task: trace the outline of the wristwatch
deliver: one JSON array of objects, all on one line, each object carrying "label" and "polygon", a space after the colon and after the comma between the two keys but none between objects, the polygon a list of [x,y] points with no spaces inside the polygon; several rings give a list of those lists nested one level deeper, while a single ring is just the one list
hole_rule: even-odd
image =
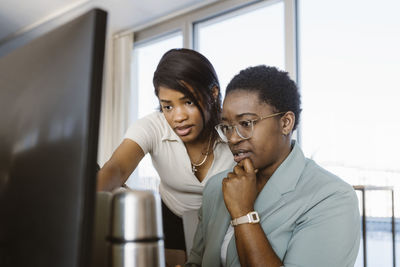
[{"label": "wristwatch", "polygon": [[231,220],[231,224],[232,226],[236,226],[242,224],[248,223],[253,224],[258,223],[260,220],[258,213],[256,211],[252,211],[245,215]]}]

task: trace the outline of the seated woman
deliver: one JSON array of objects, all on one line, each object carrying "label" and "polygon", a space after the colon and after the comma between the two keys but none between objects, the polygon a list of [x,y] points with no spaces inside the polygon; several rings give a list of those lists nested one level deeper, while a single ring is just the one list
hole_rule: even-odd
[{"label": "seated woman", "polygon": [[304,266],[327,267],[334,266],[341,267],[354,265],[358,252],[360,240],[360,218],[357,198],[353,188],[338,177],[320,167],[312,160],[306,158],[296,141],[290,139],[298,124],[300,115],[300,97],[297,87],[287,74],[272,67],[256,66],[241,71],[228,85],[222,111],[222,123],[216,126],[221,138],[228,143],[237,164],[233,169],[216,175],[204,187],[202,207],[199,211],[200,220],[189,259],[185,266]]}]

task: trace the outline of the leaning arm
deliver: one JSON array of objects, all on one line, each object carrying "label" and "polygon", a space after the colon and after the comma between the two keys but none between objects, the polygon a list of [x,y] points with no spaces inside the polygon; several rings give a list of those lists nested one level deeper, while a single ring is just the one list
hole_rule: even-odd
[{"label": "leaning arm", "polygon": [[140,146],[135,142],[129,139],[125,139],[120,145],[114,152],[109,161],[107,161],[98,173],[97,178],[97,191],[111,191],[123,185],[137,166],[144,156],[144,153]]}]

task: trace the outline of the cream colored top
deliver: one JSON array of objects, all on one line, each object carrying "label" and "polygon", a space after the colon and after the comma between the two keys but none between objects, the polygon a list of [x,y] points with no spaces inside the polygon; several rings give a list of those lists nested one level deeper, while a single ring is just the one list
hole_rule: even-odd
[{"label": "cream colored top", "polygon": [[157,111],[140,119],[130,126],[124,137],[134,141],[141,147],[145,154],[150,153],[152,162],[160,177],[160,183],[159,190],[161,197],[170,210],[180,217],[186,211],[199,209],[201,205],[203,188],[211,176],[228,169],[232,169],[235,164],[232,153],[226,143],[218,142],[214,145],[214,160],[205,178],[201,183],[192,172],[191,167],[191,162],[185,146],[182,141],[171,128],[162,113]]}]

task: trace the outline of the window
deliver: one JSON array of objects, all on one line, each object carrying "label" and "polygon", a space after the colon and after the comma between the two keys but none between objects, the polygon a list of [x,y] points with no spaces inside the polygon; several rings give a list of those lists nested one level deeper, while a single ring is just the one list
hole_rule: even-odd
[{"label": "window", "polygon": [[[331,1],[301,0],[299,4],[299,25],[300,83],[303,104],[302,123],[302,146],[307,156],[312,158],[326,168],[354,185],[400,186],[400,166],[397,154],[400,149],[400,143],[396,140],[400,130],[399,116],[400,112],[398,103],[400,87],[398,80],[400,76],[400,19],[398,15],[400,1],[384,0],[378,2],[357,0],[350,1],[342,0]],[[376,266],[392,266],[392,252],[386,248],[388,243],[391,247],[391,207],[390,194],[371,190],[366,197],[366,213],[369,221],[371,238],[367,238],[367,265]],[[376,232],[373,226],[384,223],[388,225],[388,230]],[[397,201],[396,214],[400,215],[400,206]]]},{"label": "window", "polygon": [[275,66],[283,70],[285,69],[285,43],[284,14],[284,6],[283,2],[275,2],[272,4],[266,4],[253,6],[239,10],[239,12],[234,12],[195,24],[195,31],[196,49],[207,57],[213,64],[219,77],[222,95],[228,83],[238,71],[247,67],[263,64]]},{"label": "window", "polygon": [[[131,70],[132,70],[132,94],[130,113],[131,111],[130,118],[133,118],[132,122],[154,111],[158,110],[159,104],[157,98],[154,93],[154,88],[152,82],[153,78],[153,74],[163,54],[170,49],[182,47],[182,32],[174,32],[151,40],[146,42],[135,44],[133,49]],[[158,187],[159,177],[156,171],[152,165],[150,156],[146,155],[127,182],[127,185],[135,189],[152,189],[158,191]]]}]

